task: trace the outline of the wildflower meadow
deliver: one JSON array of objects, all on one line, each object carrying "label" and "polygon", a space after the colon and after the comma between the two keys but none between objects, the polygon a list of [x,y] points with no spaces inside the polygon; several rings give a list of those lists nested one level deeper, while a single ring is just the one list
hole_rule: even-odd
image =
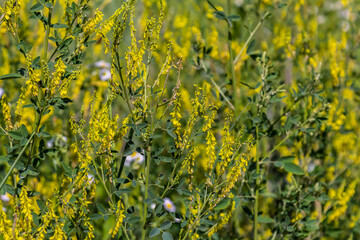
[{"label": "wildflower meadow", "polygon": [[121,239],[128,240],[163,239],[261,240],[292,239],[320,240],[331,239],[360,240],[360,123],[360,0],[0,0],[0,240],[37,239],[63,240],[68,239]]}]

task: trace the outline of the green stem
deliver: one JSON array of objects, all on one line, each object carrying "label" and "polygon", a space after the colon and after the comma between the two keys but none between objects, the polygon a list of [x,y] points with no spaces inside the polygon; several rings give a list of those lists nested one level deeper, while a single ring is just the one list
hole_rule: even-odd
[{"label": "green stem", "polygon": [[[236,117],[237,113],[239,105],[239,100],[237,92],[237,82],[235,72],[232,47],[231,45],[232,43],[231,22],[228,21],[228,42],[229,60],[229,65],[231,73],[231,76],[233,84],[233,95],[234,101],[235,115]],[[230,0],[227,0],[228,11],[228,15],[230,15]]]},{"label": "green stem", "polygon": [[129,240],[130,240],[126,230],[123,226],[121,226],[124,234],[125,234],[126,239]]},{"label": "green stem", "polygon": [[[148,150],[146,156],[146,172],[145,179],[146,183],[145,190],[145,201],[148,197],[148,189],[149,185],[150,167],[150,158],[151,152],[152,151]],[[147,208],[147,204],[144,200],[143,215],[143,227],[144,229],[142,231],[142,240],[146,239],[145,238],[146,232],[146,224]],[[147,148],[151,149],[150,146]]]},{"label": "green stem", "polygon": [[247,40],[244,45],[240,51],[237,55],[234,61],[233,62],[234,65],[239,61],[241,56],[243,52],[249,44],[254,35],[257,31],[265,19],[269,14],[270,13],[265,13],[265,14],[261,19],[254,29],[250,34]]},{"label": "green stem", "polygon": [[[77,180],[73,182],[67,190],[59,199],[61,199],[61,201],[59,201],[53,206],[53,210],[54,210],[58,207],[61,202],[67,195],[76,184],[77,186],[77,183],[81,180],[84,175],[85,175],[86,171],[84,171],[80,177],[76,179]],[[35,237],[36,234],[42,225],[40,225],[42,224],[38,225],[36,229],[33,231],[32,236],[33,237]]]},{"label": "green stem", "polygon": [[[259,175],[256,180],[256,184],[255,186],[256,190],[255,197],[254,216],[254,240],[257,240],[258,238],[258,210],[259,190],[260,180]],[[259,157],[259,148],[258,129],[258,125],[256,125],[256,172],[258,176],[260,172]]]},{"label": "green stem", "polygon": [[1,190],[9,177],[16,165],[20,159],[21,157],[24,153],[27,147],[35,134],[35,132],[33,132],[30,136],[30,137],[21,151],[12,165],[10,169],[7,173],[6,175],[0,184],[0,192]]},{"label": "green stem", "polygon": [[52,61],[51,60],[62,45],[68,36],[70,32],[72,27],[76,20],[79,15],[81,14],[82,10],[80,10],[74,17],[71,23],[66,32],[64,37],[61,41],[57,46],[50,56],[50,58],[46,61],[48,62]]},{"label": "green stem", "polygon": [[112,206],[111,206],[112,208],[114,204],[111,193],[109,191],[104,180],[100,174],[98,170],[98,166],[97,166],[95,161],[93,157],[92,160],[92,162],[94,166],[96,173],[97,174],[99,179],[103,186],[106,192],[107,193],[110,200]]},{"label": "green stem", "polygon": [[195,227],[195,225],[200,217],[202,212],[206,206],[207,202],[209,201],[212,196],[212,194],[209,194],[207,198],[205,197],[204,203],[203,204],[199,211],[198,215],[194,221],[192,226],[189,226],[189,227],[183,238],[179,238],[181,239],[185,239],[183,240],[187,239],[188,234],[189,234],[191,229],[194,227]]},{"label": "green stem", "polygon": [[[51,26],[52,9],[52,8],[49,9],[48,18],[48,22],[47,20],[48,25],[46,30],[44,51],[43,60],[46,61],[47,61],[47,57],[48,45],[49,38]],[[52,1],[52,4],[54,4],[54,1]]]},{"label": "green stem", "polygon": [[[148,193],[149,185],[151,154],[152,143],[151,136],[148,141],[148,144],[146,154],[146,167],[145,178],[146,184],[145,189],[145,201],[148,198]],[[152,53],[149,53],[147,66],[146,75],[144,81],[144,103],[145,111],[147,108],[147,79],[149,75],[149,70]],[[144,200],[143,215],[143,225],[142,238],[143,240],[145,239],[146,231],[146,226],[147,208],[147,204]],[[151,117],[150,133],[152,132],[154,128],[154,124],[156,116],[157,107],[157,103],[156,102],[156,106],[152,116]]]}]

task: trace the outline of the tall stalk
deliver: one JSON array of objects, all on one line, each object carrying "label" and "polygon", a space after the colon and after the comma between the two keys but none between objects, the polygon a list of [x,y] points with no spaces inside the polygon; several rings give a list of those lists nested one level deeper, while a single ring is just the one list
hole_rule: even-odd
[{"label": "tall stalk", "polygon": [[[239,99],[237,93],[238,89],[237,88],[237,82],[235,72],[233,56],[232,46],[232,38],[231,27],[231,23],[228,19],[227,23],[228,27],[228,41],[229,61],[229,67],[231,72],[231,76],[233,85],[233,94],[234,102],[235,116],[237,116],[239,105]],[[231,7],[230,0],[227,0],[227,14],[230,15],[231,9],[230,10]]]},{"label": "tall stalk", "polygon": [[260,179],[259,175],[260,171],[259,156],[259,148],[258,129],[258,123],[256,126],[256,172],[258,176],[256,179],[255,192],[256,190],[255,197],[254,216],[254,240],[257,240],[258,238],[258,209],[259,191]]}]

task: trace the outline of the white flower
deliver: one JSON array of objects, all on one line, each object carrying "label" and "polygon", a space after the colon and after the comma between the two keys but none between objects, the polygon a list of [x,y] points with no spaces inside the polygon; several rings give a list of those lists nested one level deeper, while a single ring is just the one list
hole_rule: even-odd
[{"label": "white flower", "polygon": [[243,5],[244,1],[245,0],[235,0],[235,5],[239,7],[241,7]]},{"label": "white flower", "polygon": [[182,221],[181,220],[180,218],[174,218],[174,221],[178,223]]},{"label": "white flower", "polygon": [[154,203],[153,202],[150,206],[150,207],[152,210],[156,208],[156,204]]},{"label": "white flower", "polygon": [[308,164],[308,166],[307,170],[309,173],[313,171],[315,168],[315,164],[311,162],[311,163]]},{"label": "white flower", "polygon": [[176,208],[173,202],[168,198],[164,198],[164,201],[163,205],[165,209],[166,210],[170,212],[175,212],[176,210]]},{"label": "white flower", "polygon": [[5,92],[3,88],[0,87],[0,98],[3,96],[4,92]]},{"label": "white flower", "polygon": [[47,148],[52,148],[54,144],[54,140],[52,139],[46,143]]},{"label": "white flower", "polygon": [[124,165],[128,167],[130,166],[132,162],[137,162],[135,163],[141,164],[143,163],[145,159],[144,155],[141,154],[135,151],[132,154],[126,157]]},{"label": "white flower", "polygon": [[102,68],[109,68],[111,67],[110,63],[106,62],[103,60],[99,61],[94,64],[95,67]]},{"label": "white flower", "polygon": [[101,81],[106,81],[110,79],[111,77],[111,71],[105,68],[104,68],[100,70],[99,75]]},{"label": "white flower", "polygon": [[4,202],[9,202],[10,200],[10,199],[7,194],[3,195],[0,195],[0,199]]},{"label": "white flower", "polygon": [[92,184],[93,183],[95,178],[94,177],[92,174],[88,174],[89,183]]}]

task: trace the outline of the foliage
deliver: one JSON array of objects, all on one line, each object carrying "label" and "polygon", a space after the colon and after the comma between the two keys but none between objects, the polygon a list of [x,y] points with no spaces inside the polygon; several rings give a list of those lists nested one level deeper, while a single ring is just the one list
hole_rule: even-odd
[{"label": "foliage", "polygon": [[359,167],[358,133],[359,69],[357,65],[359,37],[356,23],[359,1],[283,1],[209,0],[183,1],[127,0],[123,1],[53,0],[7,0],[1,2],[0,15],[0,108],[0,239],[280,239],[357,239],[360,233],[357,182]]}]

